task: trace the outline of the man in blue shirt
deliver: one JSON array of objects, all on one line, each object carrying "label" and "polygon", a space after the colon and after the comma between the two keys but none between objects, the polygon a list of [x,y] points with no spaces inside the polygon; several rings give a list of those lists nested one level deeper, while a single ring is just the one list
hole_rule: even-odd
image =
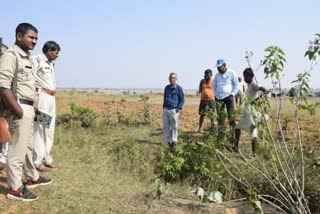
[{"label": "man in blue shirt", "polygon": [[182,108],[184,104],[184,95],[182,87],[177,84],[176,83],[177,77],[176,73],[170,73],[169,78],[169,80],[170,84],[166,86],[164,90],[163,113],[163,125],[164,141],[169,144],[170,147],[173,151],[177,143],[178,137],[178,122],[179,112]]},{"label": "man in blue shirt", "polygon": [[[235,122],[233,113],[235,104],[234,97],[237,93],[239,89],[239,84],[237,74],[232,70],[227,68],[226,64],[224,59],[218,59],[216,65],[218,72],[215,76],[214,81],[214,90],[215,98],[217,105],[218,121],[220,133],[220,138],[224,136],[221,130],[222,126],[224,126],[225,122],[225,108],[227,109],[228,119],[230,127],[231,128],[230,133],[232,133],[235,126]],[[233,142],[233,136],[231,136],[231,142]]]}]

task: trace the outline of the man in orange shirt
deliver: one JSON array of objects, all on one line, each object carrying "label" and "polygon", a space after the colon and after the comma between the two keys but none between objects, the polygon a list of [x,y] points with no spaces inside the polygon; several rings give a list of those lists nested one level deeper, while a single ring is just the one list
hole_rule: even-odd
[{"label": "man in orange shirt", "polygon": [[[210,69],[206,69],[204,73],[204,79],[200,80],[199,91],[201,94],[201,98],[199,108],[199,116],[200,114],[199,122],[199,126],[198,133],[201,133],[205,114],[208,111],[215,111],[214,98],[213,82],[212,77],[212,72]],[[211,118],[211,128],[215,127],[214,126],[213,118]]]}]

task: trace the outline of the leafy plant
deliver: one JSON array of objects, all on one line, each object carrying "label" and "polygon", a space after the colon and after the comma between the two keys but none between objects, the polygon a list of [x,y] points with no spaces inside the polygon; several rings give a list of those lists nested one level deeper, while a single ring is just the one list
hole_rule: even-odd
[{"label": "leafy plant", "polygon": [[190,185],[194,185],[201,186],[209,190],[209,192],[218,190],[222,192],[226,199],[230,199],[234,197],[234,188],[230,188],[233,182],[231,178],[226,178],[226,171],[224,171],[222,166],[216,156],[214,151],[214,147],[222,148],[222,145],[216,143],[216,138],[209,133],[202,139],[205,141],[200,141],[184,142],[180,139],[185,137],[183,135],[179,140],[179,145],[174,153],[167,150],[163,150],[161,156],[161,160],[160,160],[156,170],[159,174],[159,178],[166,182],[178,182],[187,183]]},{"label": "leafy plant", "polygon": [[[217,149],[215,150],[219,158],[231,176],[244,186],[247,190],[248,199],[250,204],[255,207],[257,212],[262,212],[260,201],[264,201],[285,212],[294,213],[311,213],[309,207],[308,201],[305,194],[305,165],[304,152],[300,130],[299,121],[299,111],[303,109],[308,110],[311,115],[315,113],[315,110],[320,104],[309,104],[307,98],[310,88],[309,83],[310,73],[316,63],[315,61],[320,53],[319,43],[320,34],[316,34],[317,38],[313,40],[311,45],[304,55],[309,57],[311,64],[310,69],[302,73],[297,75],[297,79],[292,82],[296,84],[297,92],[295,97],[291,98],[294,110],[294,120],[295,124],[294,133],[294,143],[290,145],[285,136],[282,124],[282,96],[276,98],[275,122],[276,126],[274,132],[266,118],[263,118],[260,122],[260,128],[264,128],[264,132],[260,132],[265,145],[264,158],[270,161],[263,161],[258,159],[256,163],[249,161],[245,154],[240,151],[240,155],[246,163],[251,169],[267,181],[272,188],[272,192],[266,193],[257,189],[259,189],[253,181],[247,178],[250,177],[239,170],[238,164],[228,157],[224,153]],[[274,89],[279,89],[281,92],[281,79],[284,67],[286,61],[284,52],[278,46],[271,46],[265,49],[266,54],[265,58],[261,63],[264,67],[265,78],[271,78]],[[263,116],[267,113],[269,104],[267,100],[262,100],[258,107]],[[246,60],[251,68],[250,60],[252,56],[252,52],[247,52]],[[227,167],[226,163],[230,164]]]},{"label": "leafy plant", "polygon": [[140,123],[143,125],[147,125],[151,124],[152,120],[151,110],[150,109],[150,105],[148,104],[149,96],[143,95],[139,95],[140,99],[139,101],[143,103],[143,107],[139,110],[138,115],[140,119]]},{"label": "leafy plant", "polygon": [[97,115],[95,111],[87,107],[81,106],[71,102],[70,107],[72,118],[73,121],[79,121],[81,126],[82,127],[87,128],[94,125],[96,121]]}]

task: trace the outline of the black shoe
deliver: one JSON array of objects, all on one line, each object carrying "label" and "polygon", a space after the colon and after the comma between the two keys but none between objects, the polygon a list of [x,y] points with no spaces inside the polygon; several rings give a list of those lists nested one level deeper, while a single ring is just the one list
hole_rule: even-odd
[{"label": "black shoe", "polygon": [[18,200],[27,202],[34,201],[38,199],[37,195],[36,195],[28,190],[25,186],[23,186],[18,189],[19,190],[13,191],[10,188],[8,195],[7,193],[7,198],[13,200]]},{"label": "black shoe", "polygon": [[38,180],[37,181],[27,180],[26,184],[25,185],[28,189],[37,188],[35,187],[47,185],[51,183],[53,181],[49,178],[47,178],[40,176]]},{"label": "black shoe", "polygon": [[174,152],[176,148],[176,142],[173,142],[169,144],[169,145],[171,152]]}]

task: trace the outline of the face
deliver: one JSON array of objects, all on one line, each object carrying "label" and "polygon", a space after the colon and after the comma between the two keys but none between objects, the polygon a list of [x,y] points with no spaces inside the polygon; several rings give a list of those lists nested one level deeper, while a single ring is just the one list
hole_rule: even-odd
[{"label": "face", "polygon": [[210,80],[212,75],[209,73],[205,73],[204,77],[206,80]]},{"label": "face", "polygon": [[177,78],[175,74],[169,76],[169,81],[171,85],[174,85],[176,82]]},{"label": "face", "polygon": [[57,50],[56,50],[52,51],[54,50],[50,50],[45,54],[49,61],[52,61],[56,59],[56,57],[57,59],[59,55],[59,51]]},{"label": "face", "polygon": [[22,49],[25,51],[33,50],[37,42],[38,38],[38,33],[35,32],[31,30],[29,30],[23,35],[20,33],[18,33],[16,37],[17,41],[17,45]]},{"label": "face", "polygon": [[246,74],[245,76],[244,74],[244,81],[248,84],[252,82],[253,76],[253,75]]},{"label": "face", "polygon": [[226,72],[227,68],[226,70],[226,64],[224,64],[219,67],[217,67],[217,68],[220,74],[221,73],[222,74]]}]

